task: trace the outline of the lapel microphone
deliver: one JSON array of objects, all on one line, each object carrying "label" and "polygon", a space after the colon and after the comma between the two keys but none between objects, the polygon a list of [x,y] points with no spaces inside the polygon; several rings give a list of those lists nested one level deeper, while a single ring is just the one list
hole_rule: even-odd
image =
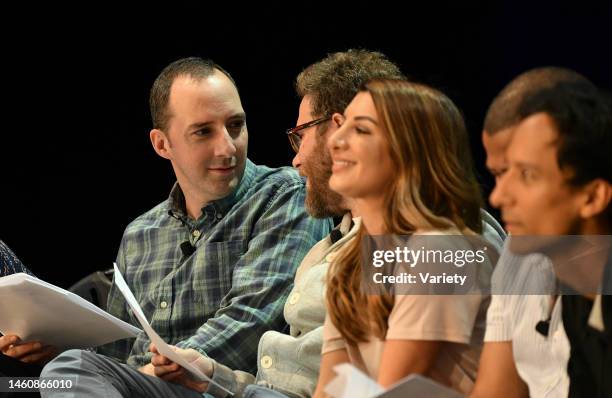
[{"label": "lapel microphone", "polygon": [[196,250],[196,248],[191,244],[189,240],[188,240],[181,243],[180,246],[181,251],[184,257],[188,257],[192,255]]},{"label": "lapel microphone", "polygon": [[[185,258],[190,256],[196,251],[196,247],[191,244],[189,240],[185,241],[180,244],[180,249],[182,253]],[[168,213],[169,216],[176,219],[181,222],[182,226],[188,226],[187,222],[185,220],[182,216],[176,214],[171,210],[169,210]]]},{"label": "lapel microphone", "polygon": [[550,316],[548,319],[539,321],[535,326],[535,330],[540,334],[545,337],[548,337],[550,327],[550,323],[551,319]]}]

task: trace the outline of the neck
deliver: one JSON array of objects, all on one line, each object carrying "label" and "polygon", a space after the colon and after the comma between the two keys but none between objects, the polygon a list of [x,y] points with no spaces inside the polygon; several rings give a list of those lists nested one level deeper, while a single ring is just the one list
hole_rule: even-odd
[{"label": "neck", "polygon": [[612,232],[606,222],[605,218],[591,218],[584,221],[582,227],[576,235],[608,235],[612,234]]},{"label": "neck", "polygon": [[193,219],[196,220],[201,216],[202,212],[202,208],[212,200],[211,198],[207,197],[207,195],[203,195],[188,188],[184,189],[179,180],[179,185],[183,193],[185,200],[185,209],[188,216]]},{"label": "neck", "polygon": [[351,210],[352,214],[356,216],[360,216],[363,224],[370,235],[381,235],[388,232],[384,221],[383,207],[384,201],[381,197],[380,199],[357,199],[355,200]]},{"label": "neck", "polygon": [[[193,219],[196,220],[201,216],[202,212],[202,208],[207,202],[192,201],[190,202],[186,197],[186,211],[188,216]],[[196,204],[199,203],[201,204]]]}]

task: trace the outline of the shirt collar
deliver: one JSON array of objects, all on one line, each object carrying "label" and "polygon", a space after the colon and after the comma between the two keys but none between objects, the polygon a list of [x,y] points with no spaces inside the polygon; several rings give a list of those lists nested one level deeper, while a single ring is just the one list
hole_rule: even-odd
[{"label": "shirt collar", "polygon": [[343,217],[340,224],[330,232],[329,236],[332,244],[337,242],[350,231],[354,224],[351,212],[347,212]]}]

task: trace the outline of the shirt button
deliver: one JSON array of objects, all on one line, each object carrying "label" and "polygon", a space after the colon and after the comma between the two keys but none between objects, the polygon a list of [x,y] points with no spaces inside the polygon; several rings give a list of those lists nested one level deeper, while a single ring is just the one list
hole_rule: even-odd
[{"label": "shirt button", "polygon": [[200,231],[196,229],[192,231],[192,235],[196,238],[198,238],[200,235]]},{"label": "shirt button", "polygon": [[223,216],[221,213],[217,213],[216,216],[216,217],[219,221]]},{"label": "shirt button", "polygon": [[168,307],[168,303],[166,301],[162,301],[160,304],[160,308],[162,309],[166,309]]},{"label": "shirt button", "polygon": [[297,292],[296,292],[292,294],[289,300],[289,304],[291,305],[295,305],[298,302],[300,298],[300,294]]},{"label": "shirt button", "polygon": [[273,362],[271,357],[266,355],[261,358],[261,365],[264,369],[268,369],[272,366],[272,362]]}]

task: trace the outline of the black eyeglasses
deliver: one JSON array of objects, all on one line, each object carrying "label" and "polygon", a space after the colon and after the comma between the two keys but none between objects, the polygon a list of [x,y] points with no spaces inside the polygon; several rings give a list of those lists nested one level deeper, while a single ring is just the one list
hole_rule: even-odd
[{"label": "black eyeglasses", "polygon": [[298,132],[305,129],[322,123],[327,121],[331,119],[331,115],[323,118],[316,119],[289,129],[286,132],[288,136],[291,145],[293,149],[296,153],[299,152],[300,147],[302,138]]}]

